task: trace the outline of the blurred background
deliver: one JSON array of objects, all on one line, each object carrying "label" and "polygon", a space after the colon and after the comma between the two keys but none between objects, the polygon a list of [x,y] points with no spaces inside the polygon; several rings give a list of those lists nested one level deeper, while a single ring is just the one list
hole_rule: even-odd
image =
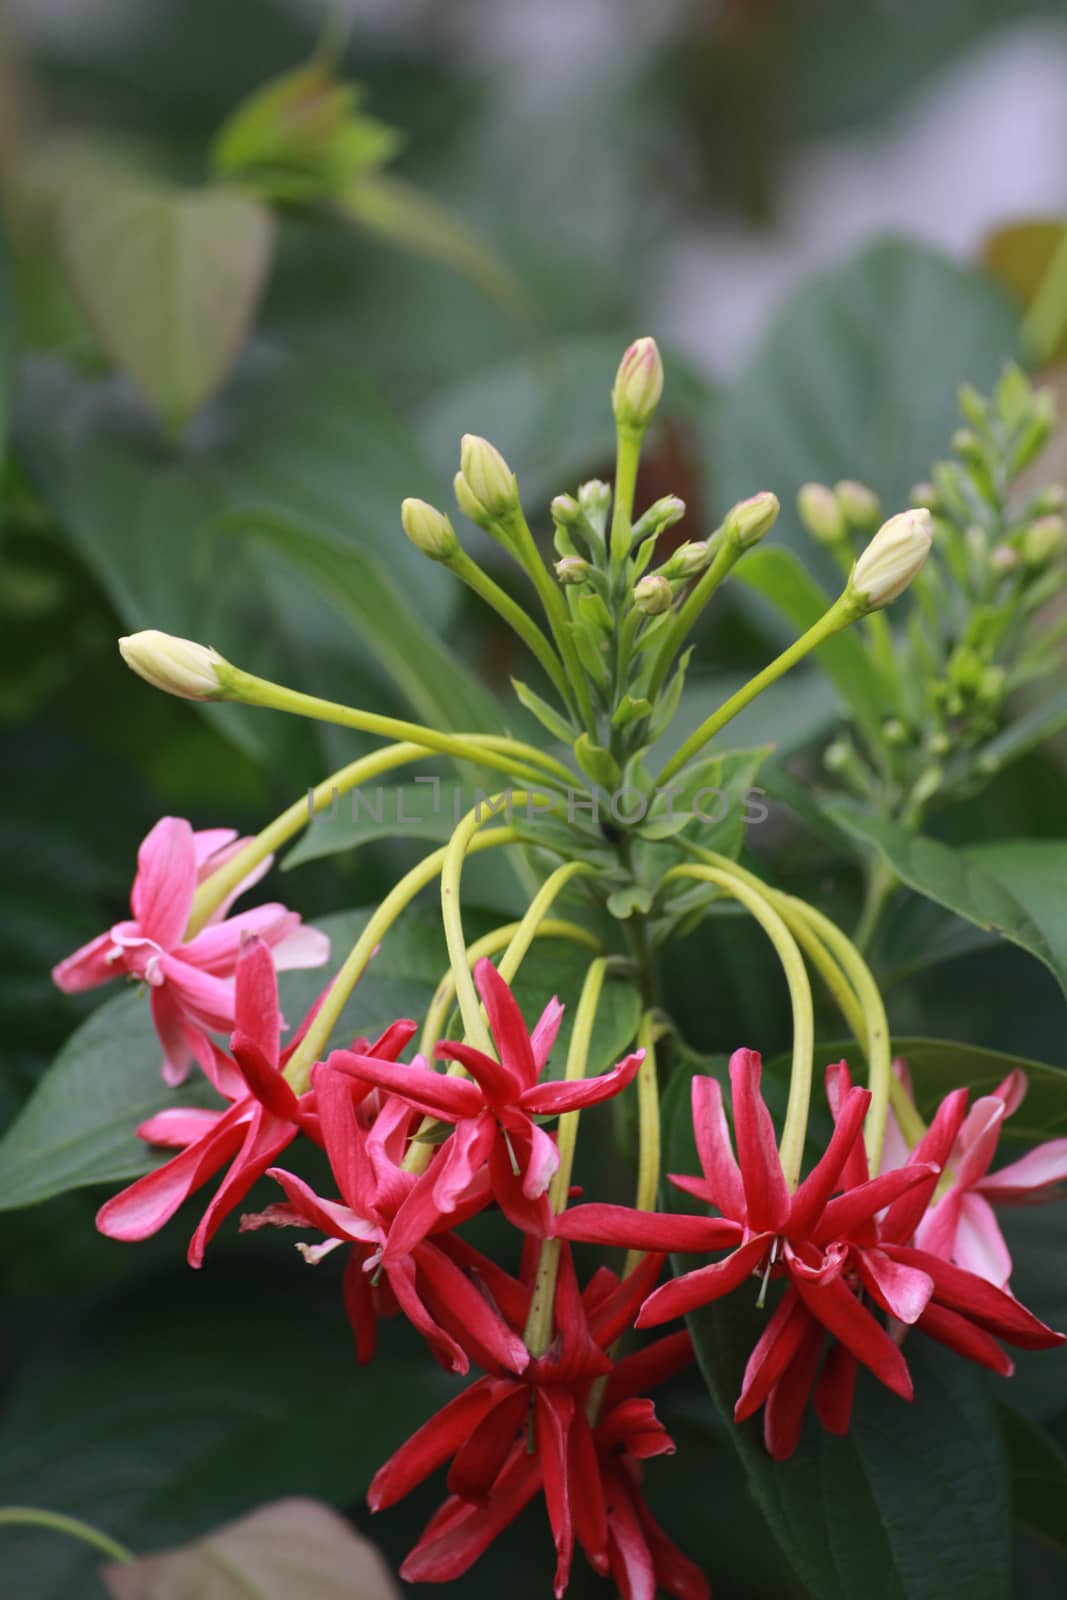
[{"label": "blurred background", "polygon": [[[640,499],[679,492],[691,509],[677,536],[699,536],[732,501],[766,486],[783,499],[782,539],[819,567],[790,510],[800,482],[859,476],[895,510],[952,436],[960,379],[988,387],[1015,346],[1044,233],[1067,213],[1067,15],[1061,0],[539,0],[349,0],[326,9],[310,0],[9,0],[0,6],[0,172],[5,200],[0,338],[3,510],[0,555],[0,808],[5,916],[0,926],[0,1123],[10,1119],[92,1001],[58,997],[47,978],[52,963],[122,914],[137,842],[162,812],[252,830],[361,747],[360,738],[238,711],[166,703],[118,666],[114,637],[150,625],[205,639],[248,668],[362,706],[464,725],[525,666],[511,638],[403,539],[397,508],[409,493],[449,506],[461,432],[485,432],[509,457],[539,536],[551,495],[612,467],[609,385],[624,344],[651,332],[667,352],[669,393],[643,469]],[[0,1429],[0,1499],[65,1506],[142,1549],[176,1541],[281,1492],[314,1492],[367,1520],[357,1507],[370,1473],[440,1392],[425,1364],[399,1357],[370,1391],[351,1376],[335,1281],[307,1281],[261,1241],[222,1235],[214,1261],[193,1281],[181,1262],[182,1219],[152,1244],[129,1249],[95,1237],[90,1219],[105,1190],[91,1189],[20,1213],[3,1244],[8,1411]],[[1018,952],[974,950],[928,979],[906,969],[893,999],[900,1025],[1066,1063],[1054,982]],[[357,108],[358,180],[339,188],[259,145],[234,116],[258,89],[312,59],[364,89]],[[692,1042],[718,1050],[750,1027],[780,1046],[788,1024],[761,995],[759,941],[707,930],[686,944],[667,983]],[[711,1511],[683,1465],[663,1464],[653,1497],[725,1594],[790,1594],[740,1485]],[[1064,783],[1054,750],[1029,758],[948,824],[957,839],[1062,833]],[[724,596],[700,638],[689,718],[762,665],[782,626],[754,600]],[[304,866],[279,889],[310,918],[369,903],[416,847],[383,841],[369,851]],[[823,678],[802,672],[738,723],[738,743],[774,739],[785,758],[826,741],[838,710]],[[848,909],[859,892],[852,874],[776,809],[754,846]],[[18,1600],[72,1600],[101,1593],[78,1548],[20,1537]],[[536,1523],[453,1591],[545,1593],[543,1539]],[[667,1424],[699,1436],[709,1461],[725,1447],[696,1395],[681,1390]],[[372,1529],[395,1558],[435,1504],[431,1494]],[[516,887],[481,864],[471,876],[480,905],[508,910]],[[216,214],[203,194],[238,174],[248,200]],[[470,548],[509,586],[489,541],[468,529]]]}]

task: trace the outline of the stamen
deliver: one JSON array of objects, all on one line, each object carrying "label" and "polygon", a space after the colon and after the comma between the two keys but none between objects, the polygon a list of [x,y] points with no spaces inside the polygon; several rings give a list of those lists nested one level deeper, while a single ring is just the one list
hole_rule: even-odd
[{"label": "stamen", "polygon": [[521,1168],[514,1150],[508,1130],[501,1125],[501,1133],[506,1146],[510,1162],[512,1173],[517,1177],[521,1175]]}]

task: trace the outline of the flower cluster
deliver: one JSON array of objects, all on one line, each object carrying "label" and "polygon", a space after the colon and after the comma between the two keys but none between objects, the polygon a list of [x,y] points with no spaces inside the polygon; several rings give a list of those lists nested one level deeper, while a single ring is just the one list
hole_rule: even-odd
[{"label": "flower cluster", "polygon": [[[402,521],[410,539],[487,601],[529,647],[557,703],[517,683],[518,697],[567,758],[504,735],[454,734],[305,696],[247,673],[207,646],[150,632],[122,640],[123,658],[153,686],[192,700],[221,698],[322,719],[387,741],[325,780],[250,841],[167,817],[143,841],[127,919],[61,963],[54,977],[69,992],[125,975],[147,985],[169,1086],[198,1066],[218,1104],[159,1110],[137,1132],[173,1154],[100,1207],[98,1227],[113,1239],[153,1235],[197,1189],[214,1186],[187,1253],[197,1267],[214,1233],[261,1178],[275,1184],[272,1201],[242,1216],[242,1229],[295,1229],[308,1264],[343,1250],[343,1298],[359,1364],[374,1359],[383,1319],[406,1318],[446,1372],[471,1381],[380,1468],[369,1489],[371,1509],[384,1511],[446,1463],[448,1495],[400,1570],[411,1581],[446,1581],[462,1574],[530,1501],[542,1497],[556,1550],[555,1594],[565,1594],[577,1550],[629,1600],[705,1600],[709,1581],[659,1527],[642,1495],[643,1462],[675,1449],[647,1394],[693,1359],[689,1331],[641,1334],[737,1294],[764,1311],[735,1406],[738,1423],[762,1413],[767,1451],[780,1461],[797,1449],[809,1404],[830,1434],[849,1430],[861,1367],[904,1401],[913,1397],[909,1342],[922,1335],[1001,1376],[1013,1369],[1005,1346],[1039,1351],[1064,1341],[1010,1292],[1011,1263],[993,1208],[1053,1195],[1067,1179],[1067,1140],[1056,1140],[996,1169],[996,1142],[1026,1087],[1016,1070],[990,1095],[952,1089],[924,1123],[902,1062],[894,1066],[884,1001],[858,947],[813,906],[765,883],[728,854],[696,804],[664,817],[652,802],[671,779],[691,800],[708,773],[700,753],[760,692],[839,632],[858,624],[888,674],[895,646],[882,610],[923,572],[939,527],[924,505],[878,522],[878,503],[856,483],[805,491],[805,518],[842,557],[843,591],[801,638],[709,714],[653,775],[647,758],[680,702],[690,629],[715,591],[773,526],[779,503],[767,490],[738,503],[708,538],[684,543],[651,571],[659,538],[685,511],[671,495],[633,517],[639,450],[663,390],[659,351],[645,338],[626,351],[612,393],[619,447],[615,489],[595,480],[551,501],[558,564],[551,574],[524,515],[515,474],[489,441],[466,435],[455,485],[458,507],[524,570],[543,606],[545,629],[467,554],[448,516],[421,501],[405,500]],[[430,753],[501,773],[516,787],[459,819],[449,839],[394,883],[285,1047],[277,972],[325,962],[329,943],[279,903],[231,915],[233,899],[263,876],[275,850],[338,795]],[[675,1030],[656,1003],[658,965],[672,938],[724,899],[738,903],[770,940],[790,994],[793,1043],[788,1103],[778,1130],[762,1095],[760,1056],[746,1048],[731,1056],[729,1102],[716,1076],[691,1078],[692,1127],[700,1173],[671,1176],[691,1209],[660,1211],[660,1077],[669,1070]],[[423,1022],[398,1018],[375,1039],[336,1040],[346,1006],[379,944],[416,895],[438,879],[449,964]],[[635,1205],[609,1204],[571,1192],[579,1117],[621,1094],[634,1099]],[[467,945],[460,878],[468,853],[519,845],[541,879],[522,917]],[[587,961],[562,1073],[549,1071],[564,1011],[554,998],[529,1028],[511,987],[536,938],[567,939]],[[810,967],[824,980],[867,1064],[863,1087],[840,1060],[825,1075],[833,1132],[820,1150],[808,1135],[815,1043]],[[589,1064],[607,976],[629,988],[635,1024],[617,1063],[598,1075]],[[648,803],[612,829],[586,826],[601,789],[624,786]],[[467,1225],[490,1210],[504,1220],[508,1259],[492,1259],[473,1243]],[[628,1250],[621,1272],[602,1264],[581,1284],[572,1243]],[[326,1154],[333,1192],[321,1194],[300,1168],[307,1140]],[[512,795],[538,807],[542,828],[530,834],[515,818]],[[661,1283],[668,1253],[700,1258]],[[840,529],[873,534],[855,561]],[[577,921],[551,912],[572,891]],[[1027,411],[1010,382],[997,403]]]}]

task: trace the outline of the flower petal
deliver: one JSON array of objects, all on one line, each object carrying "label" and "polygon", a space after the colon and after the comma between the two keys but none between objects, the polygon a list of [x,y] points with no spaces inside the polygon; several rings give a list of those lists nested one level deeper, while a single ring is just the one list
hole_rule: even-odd
[{"label": "flower petal", "polygon": [[743,1377],[741,1390],[734,1409],[734,1420],[739,1423],[754,1414],[762,1405],[796,1355],[813,1320],[792,1286],[788,1286],[762,1332],[748,1359]]},{"label": "flower petal", "polygon": [[831,1139],[823,1155],[793,1195],[786,1229],[790,1237],[803,1237],[810,1233],[836,1189],[841,1185],[845,1169],[852,1156],[855,1145],[862,1136],[864,1120],[871,1098],[871,1091],[855,1086],[847,1092],[838,1109]]},{"label": "flower petal", "polygon": [[575,1241],[651,1251],[674,1251],[696,1253],[725,1248],[740,1243],[741,1226],[727,1219],[647,1212],[611,1204],[594,1202],[570,1208],[559,1215],[553,1225],[553,1235]]},{"label": "flower petal", "polygon": [[121,975],[125,969],[122,960],[110,960],[111,952],[116,949],[110,930],[94,938],[53,967],[51,975],[53,981],[63,993],[78,993],[94,988]]},{"label": "flower petal", "polygon": [[529,1363],[529,1353],[523,1340],[509,1328],[489,1301],[444,1252],[432,1244],[426,1243],[418,1247],[414,1254],[423,1297],[429,1309],[447,1308],[448,1315],[460,1324],[463,1331],[459,1338],[468,1337],[477,1344],[479,1356],[487,1356],[509,1372],[522,1373]]},{"label": "flower petal", "polygon": [[757,1052],[739,1048],[730,1058],[730,1069],[737,1154],[745,1190],[748,1224],[754,1232],[780,1232],[789,1213],[790,1197],[778,1155],[772,1119],[760,1093],[761,1061]]},{"label": "flower petal", "polygon": [[536,1083],[540,1070],[534,1058],[530,1038],[520,1009],[511,990],[489,959],[483,957],[475,965],[474,978],[485,1008],[493,1038],[499,1051],[501,1062],[514,1082],[516,1094]]},{"label": "flower petal", "polygon": [[179,944],[188,921],[197,879],[196,852],[192,827],[184,818],[164,817],[158,821],[142,842],[138,852],[138,866],[131,893],[131,910],[144,935],[166,951]]},{"label": "flower petal", "polygon": [[976,1187],[995,1204],[1029,1203],[1037,1199],[1056,1198],[1052,1195],[1044,1196],[1041,1191],[1067,1182],[1067,1138],[1059,1138],[1041,1144],[1016,1161],[985,1175]]},{"label": "flower petal", "polygon": [[815,1391],[814,1407],[820,1422],[824,1429],[834,1435],[843,1436],[847,1434],[851,1419],[859,1364],[853,1353],[840,1343],[831,1342]]},{"label": "flower petal", "polygon": [[941,1305],[931,1304],[919,1320],[918,1326],[921,1331],[962,1356],[1003,1376],[1010,1377],[1014,1371],[1014,1362],[992,1335],[963,1316]]},{"label": "flower petal", "polygon": [[828,1284],[819,1285],[799,1279],[794,1280],[799,1295],[814,1317],[883,1383],[895,1393],[909,1401],[913,1396],[913,1385],[904,1359],[899,1349],[880,1324],[839,1277]]},{"label": "flower petal", "polygon": [[344,1073],[387,1090],[401,1097],[410,1105],[430,1116],[440,1116],[452,1121],[479,1115],[485,1106],[481,1090],[468,1080],[433,1071],[419,1056],[410,1064],[386,1061],[375,1057],[337,1049],[329,1055],[326,1064],[329,1070]]},{"label": "flower petal", "polygon": [[[956,1233],[954,1259],[958,1265],[986,1279],[998,1287],[1006,1288],[1012,1272],[1012,1259],[992,1208],[982,1194],[971,1192],[964,1196],[961,1203],[959,1225]],[[917,1243],[926,1248],[925,1241],[917,1238]]]},{"label": "flower petal", "polygon": [[500,1399],[471,1431],[459,1447],[448,1474],[447,1483],[450,1493],[475,1501],[485,1501],[524,1427],[529,1412],[530,1391],[524,1384],[500,1383]]},{"label": "flower petal", "polygon": [[574,1111],[603,1102],[623,1090],[632,1082],[645,1055],[642,1049],[626,1057],[605,1074],[574,1082],[559,1081],[539,1084],[523,1092],[518,1103],[532,1115],[549,1115]]},{"label": "flower petal", "polygon": [[925,1272],[896,1262],[878,1249],[856,1251],[855,1257],[860,1277],[868,1291],[880,1306],[899,1321],[907,1325],[914,1324],[927,1306],[933,1293],[933,1281]]},{"label": "flower petal", "polygon": [[826,1205],[820,1221],[813,1231],[813,1239],[820,1244],[828,1239],[843,1238],[855,1233],[887,1206],[892,1217],[894,1205],[904,1203],[899,1198],[902,1194],[906,1200],[911,1192],[920,1188],[925,1195],[937,1182],[940,1170],[931,1164],[917,1164],[913,1163],[883,1174],[833,1199]]},{"label": "flower petal", "polygon": [[794,1357],[769,1395],[764,1412],[764,1439],[768,1452],[774,1460],[783,1461],[792,1456],[800,1440],[806,1406],[814,1383],[822,1351],[823,1333],[817,1322],[809,1318],[804,1325],[802,1338]]},{"label": "flower petal", "polygon": [[530,1035],[531,1048],[538,1077],[542,1072],[547,1064],[556,1040],[564,1013],[564,1007],[554,996],[548,1003]]},{"label": "flower petal", "polygon": [[368,1506],[375,1512],[385,1509],[403,1498],[454,1455],[498,1401],[501,1386],[495,1380],[483,1379],[477,1381],[450,1401],[415,1432],[376,1473],[367,1494]]},{"label": "flower petal", "polygon": [[432,1518],[416,1545],[401,1565],[400,1575],[407,1583],[446,1582],[462,1576],[485,1550],[495,1537],[515,1519],[537,1492],[542,1478],[538,1456],[518,1446],[499,1476],[488,1504],[482,1507],[452,1495]]},{"label": "flower petal", "polygon": [[921,1250],[894,1245],[885,1247],[890,1255],[928,1273],[934,1284],[934,1301],[971,1319],[1005,1341],[1024,1349],[1054,1348],[1064,1342],[1065,1336],[1049,1328],[1010,1294],[972,1273]]},{"label": "flower petal", "polygon": [[677,1277],[655,1291],[644,1304],[636,1320],[636,1327],[651,1327],[688,1313],[732,1291],[748,1278],[766,1255],[773,1235],[762,1233],[740,1245],[722,1261]]},{"label": "flower petal", "polygon": [[101,1206],[96,1217],[96,1228],[108,1237],[125,1241],[139,1241],[153,1235],[173,1216],[187,1197],[233,1156],[244,1139],[247,1112],[232,1108],[216,1120],[215,1126],[184,1151],[153,1171],[141,1177]]},{"label": "flower petal", "polygon": [[739,1221],[745,1217],[745,1192],[740,1170],[733,1151],[723,1103],[722,1088],[718,1080],[710,1076],[694,1075],[691,1084],[691,1113],[697,1152],[705,1179],[707,1196],[723,1215]]},{"label": "flower petal", "polygon": [[497,1107],[515,1104],[523,1087],[514,1072],[491,1056],[471,1045],[461,1042],[444,1041],[438,1045],[435,1052],[437,1059],[458,1062],[481,1088],[487,1102]]}]

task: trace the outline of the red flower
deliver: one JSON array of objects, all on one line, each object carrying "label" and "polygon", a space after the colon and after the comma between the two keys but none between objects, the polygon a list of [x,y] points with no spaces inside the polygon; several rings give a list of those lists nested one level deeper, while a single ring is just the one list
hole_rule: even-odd
[{"label": "red flower", "polygon": [[[237,962],[235,990],[236,1027],[231,1039],[232,1060],[211,1044],[210,1077],[231,1104],[226,1110],[167,1109],[138,1126],[138,1135],[152,1144],[181,1147],[181,1153],[105,1202],[96,1216],[97,1228],[108,1237],[137,1242],[157,1232],[188,1197],[224,1166],[230,1166],[189,1243],[189,1265],[200,1267],[207,1244],[225,1216],[234,1209],[301,1128],[320,1142],[313,1095],[295,1095],[282,1072],[311,1020],[311,1012],[286,1050],[281,1052],[276,971],[268,947],[255,936],[247,941]],[[413,1022],[394,1023],[371,1048],[393,1057],[403,1049],[416,1029]]]},{"label": "red flower", "polygon": [[[948,1186],[942,1185],[918,1227],[915,1244],[1006,1289],[1012,1270],[1011,1257],[994,1212],[994,1207],[1032,1204],[1061,1197],[1067,1177],[1067,1138],[1043,1142],[1012,1164],[990,1171],[1005,1121],[1020,1105],[1027,1091],[1026,1073],[1015,1068],[991,1094],[977,1098],[962,1122],[947,1160]],[[902,1163],[908,1152],[892,1116],[888,1143]],[[905,1063],[898,1061],[893,1064],[910,1094]]]},{"label": "red flower", "polygon": [[[734,1157],[717,1080],[693,1079],[693,1119],[703,1176],[670,1181],[720,1210],[721,1217],[664,1216],[599,1205],[580,1206],[558,1218],[555,1231],[563,1237],[642,1249],[693,1252],[735,1247],[724,1259],[680,1276],[651,1294],[636,1323],[651,1327],[722,1297],[752,1276],[786,1279],[786,1289],[751,1356],[734,1413],[739,1422],[766,1404],[764,1424],[768,1449],[779,1459],[793,1452],[813,1385],[817,1413],[830,1432],[848,1430],[857,1361],[903,1398],[912,1398],[912,1382],[898,1344],[864,1302],[865,1298],[899,1324],[912,1325],[999,1372],[1011,1369],[996,1337],[1029,1348],[1051,1347],[1062,1340],[1010,1296],[908,1244],[930,1201],[962,1117],[967,1092],[951,1096],[907,1165],[870,1180],[861,1138],[869,1091],[851,1087],[845,1062],[828,1069],[828,1088],[836,1119],[831,1144],[793,1195],[789,1194],[777,1155],[772,1120],[759,1092],[760,1062],[752,1051],[736,1051],[730,1065],[738,1159]],[[835,1341],[819,1376],[826,1333]]]},{"label": "red flower", "polygon": [[[360,1362],[370,1361],[376,1347],[378,1315],[401,1310],[425,1338],[436,1357],[454,1372],[467,1373],[471,1354],[483,1365],[497,1365],[501,1370],[521,1371],[529,1358],[524,1342],[511,1331],[476,1281],[492,1274],[491,1264],[466,1247],[411,1237],[405,1222],[412,1198],[424,1182],[401,1168],[413,1113],[405,1102],[390,1096],[371,1121],[368,1109],[379,1100],[369,1084],[356,1085],[350,1076],[319,1065],[312,1081],[323,1141],[342,1197],[338,1201],[322,1199],[297,1175],[273,1166],[268,1173],[283,1187],[288,1202],[241,1220],[244,1229],[267,1225],[312,1227],[327,1235],[328,1243],[302,1249],[312,1263],[344,1242],[351,1246],[344,1274],[344,1295]],[[471,1185],[462,1205],[439,1226],[452,1227],[484,1207],[490,1198],[487,1177]]]},{"label": "red flower", "polygon": [[145,980],[149,987],[153,1020],[164,1050],[163,1078],[172,1085],[183,1082],[193,1058],[209,1073],[213,1047],[207,1033],[232,1028],[235,1017],[234,973],[242,943],[254,934],[271,946],[277,970],[320,965],[329,957],[329,939],[317,930],[303,926],[299,915],[276,903],[260,906],[223,921],[232,901],[266,874],[272,858],[266,857],[217,909],[205,927],[191,939],[185,938],[196,887],[244,844],[230,828],[195,831],[185,819],[163,817],[141,843],[131,897],[132,920],[119,922],[54,967],[53,980],[65,992],[85,991],[124,974]]},{"label": "red flower", "polygon": [[552,1049],[562,1017],[562,1006],[553,998],[530,1035],[513,994],[488,959],[479,960],[474,973],[500,1057],[499,1061],[465,1043],[440,1043],[437,1057],[461,1063],[470,1078],[435,1073],[420,1057],[412,1064],[391,1065],[356,1053],[336,1051],[329,1058],[329,1066],[386,1089],[420,1112],[456,1125],[435,1161],[433,1183],[420,1192],[422,1230],[425,1235],[455,1208],[477,1174],[487,1165],[493,1194],[511,1221],[525,1232],[546,1233],[550,1220],[544,1196],[560,1161],[555,1142],[533,1119],[581,1109],[612,1097],[631,1082],[643,1058],[643,1051],[634,1052],[605,1075],[572,1083],[538,1081]]},{"label": "red flower", "polygon": [[[638,1490],[639,1460],[674,1449],[648,1401],[635,1399],[639,1390],[667,1378],[692,1358],[687,1334],[667,1338],[613,1367],[605,1351],[625,1328],[661,1264],[651,1257],[622,1283],[602,1268],[579,1295],[569,1251],[563,1250],[555,1308],[557,1337],[545,1356],[532,1360],[520,1378],[493,1373],[475,1382],[414,1434],[376,1475],[367,1497],[373,1511],[391,1506],[448,1460],[450,1493],[403,1564],[400,1575],[410,1582],[446,1582],[461,1575],[539,1491],[543,1492],[557,1550],[556,1596],[567,1589],[575,1542],[581,1545],[595,1571],[613,1574],[625,1600],[652,1600],[657,1582],[681,1600],[707,1600],[708,1583],[656,1526]],[[511,1280],[509,1317],[524,1319],[530,1284]],[[594,1426],[586,1415],[594,1384],[606,1378],[602,1415]]]}]

